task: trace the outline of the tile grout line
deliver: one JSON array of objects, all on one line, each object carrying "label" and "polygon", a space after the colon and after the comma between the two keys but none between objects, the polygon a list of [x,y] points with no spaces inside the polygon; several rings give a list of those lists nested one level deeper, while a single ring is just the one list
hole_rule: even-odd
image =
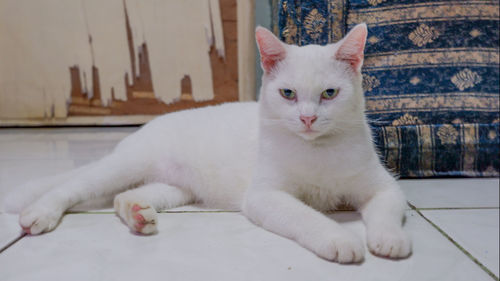
[{"label": "tile grout line", "polygon": [[438,226],[424,215],[423,214],[420,210],[425,210],[417,208],[409,202],[406,203],[415,211],[425,220],[429,223],[453,244],[482,269],[491,277],[495,280],[499,281],[499,278],[485,266],[478,260],[469,252],[459,244],[450,236],[445,232]]},{"label": "tile grout line", "polygon": [[86,212],[72,211],[68,211],[63,214],[65,215],[82,215],[86,214],[93,215],[98,215],[103,214],[101,215],[112,214],[117,214],[113,211],[90,211]]},{"label": "tile grout line", "polygon": [[165,210],[167,211],[161,211],[158,213],[238,213],[241,211],[229,211],[221,210],[203,211],[171,211]]},{"label": "tile grout line", "polygon": [[500,209],[500,207],[425,207],[423,208],[413,207],[417,210],[425,210],[423,211],[432,210],[495,210]]},{"label": "tile grout line", "polygon": [[[175,211],[163,210],[165,211],[160,211],[156,213],[162,214],[166,214],[171,213],[175,214],[182,213],[241,213],[241,211],[233,210],[214,210],[186,211],[178,210],[180,211]],[[70,215],[77,214],[116,214],[116,212],[114,211],[67,211],[69,212],[65,212],[65,214],[72,214]],[[342,212],[357,212],[356,210],[352,209],[343,209],[341,210],[337,210],[324,212],[324,214],[328,214],[326,215]],[[412,209],[407,209],[410,210]]]},{"label": "tile grout line", "polygon": [[[489,210],[493,210],[500,209],[500,207],[430,207],[418,208],[414,206],[410,206],[410,210],[425,210],[423,211],[432,210]],[[164,210],[156,213],[238,213],[241,211],[233,210],[217,210],[183,211],[181,210],[177,211]],[[116,211],[69,211],[64,214],[116,214]],[[341,212],[349,212],[357,210],[343,209],[342,210],[338,210],[325,212],[325,214],[331,214]]]},{"label": "tile grout line", "polygon": [[[23,232],[21,235],[11,241],[6,245],[0,248],[0,254],[1,254],[6,250],[12,246],[26,236],[27,234]],[[5,214],[7,213],[5,213],[0,211],[0,215]]]},{"label": "tile grout line", "polygon": [[[170,211],[166,210],[168,211],[161,211],[156,213],[162,214],[171,213],[175,214],[180,213],[238,213],[241,211],[226,211],[222,210],[204,211]],[[89,214],[116,214],[116,212],[112,211],[98,211],[80,212],[76,212],[70,211],[65,213],[66,214],[74,215],[75,214],[82,214],[80,215]]]},{"label": "tile grout line", "polygon": [[1,248],[0,249],[0,254],[2,253],[9,248],[19,241],[27,235],[28,234],[24,233],[23,234],[16,238],[10,242],[5,246]]}]

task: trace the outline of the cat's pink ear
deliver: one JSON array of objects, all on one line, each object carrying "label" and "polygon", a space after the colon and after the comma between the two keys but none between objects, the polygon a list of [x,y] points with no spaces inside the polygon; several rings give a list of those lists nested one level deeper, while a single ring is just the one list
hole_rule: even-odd
[{"label": "cat's pink ear", "polygon": [[366,41],[367,33],[367,28],[366,24],[362,23],[357,25],[339,42],[340,46],[337,51],[335,55],[335,59],[349,63],[355,71],[359,73],[361,71],[361,67],[363,63],[364,53],[364,49]]},{"label": "cat's pink ear", "polygon": [[261,59],[261,63],[262,67],[266,73],[270,73],[273,68],[277,63],[285,58],[286,54],[286,50],[284,44],[271,32],[265,28],[259,26],[256,29],[256,39],[259,49]]}]

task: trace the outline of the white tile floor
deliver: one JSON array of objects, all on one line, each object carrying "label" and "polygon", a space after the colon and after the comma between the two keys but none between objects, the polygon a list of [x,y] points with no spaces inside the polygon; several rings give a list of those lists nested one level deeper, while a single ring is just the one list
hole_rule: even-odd
[{"label": "white tile floor", "polygon": [[[388,280],[498,280],[499,272],[499,179],[441,179],[436,180],[406,180],[400,181],[410,203],[414,208],[409,208],[405,227],[413,238],[414,254],[408,259],[395,261],[379,258],[367,253],[365,262],[359,265],[341,265],[322,260],[293,242],[256,227],[237,212],[207,212],[197,207],[182,207],[183,212],[167,212],[159,214],[159,234],[149,237],[132,235],[115,215],[109,212],[76,213],[66,215],[58,228],[51,233],[33,237],[21,235],[16,216],[0,212],[0,280],[201,280]],[[94,160],[108,153],[118,141],[137,129],[135,128],[106,128],[92,129],[77,128],[73,129],[0,129],[0,200],[17,185],[31,179],[64,171]],[[353,212],[340,212],[330,216],[363,237],[365,230],[358,214]]]}]

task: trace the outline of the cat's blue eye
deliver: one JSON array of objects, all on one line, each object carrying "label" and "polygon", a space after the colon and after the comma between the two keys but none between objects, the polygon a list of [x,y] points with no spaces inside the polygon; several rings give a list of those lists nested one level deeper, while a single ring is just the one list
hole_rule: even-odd
[{"label": "cat's blue eye", "polygon": [[329,100],[334,98],[338,95],[339,89],[327,89],[322,92],[321,97],[322,99],[326,99]]},{"label": "cat's blue eye", "polygon": [[279,90],[281,95],[281,96],[285,98],[285,99],[294,100],[296,96],[295,91],[294,91],[290,89],[281,89]]}]

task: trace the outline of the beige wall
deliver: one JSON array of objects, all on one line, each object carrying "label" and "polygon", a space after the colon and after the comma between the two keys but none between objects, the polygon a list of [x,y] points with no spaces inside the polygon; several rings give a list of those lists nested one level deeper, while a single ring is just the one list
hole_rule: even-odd
[{"label": "beige wall", "polygon": [[[110,105],[112,87],[116,100],[127,100],[125,74],[132,76],[130,53],[126,30],[125,3],[134,44],[133,56],[137,65],[141,43],[147,43],[154,96],[167,105],[179,100],[181,92],[181,79],[186,75],[190,75],[194,102],[214,99],[214,94],[209,50],[214,47],[221,59],[225,59],[224,33],[218,0],[178,0],[174,1],[144,0],[0,0],[0,124],[27,124],[102,123],[120,123],[120,117],[104,117],[68,120],[68,105],[71,99],[70,67],[78,66],[83,86],[92,97],[92,66],[98,67],[102,106]],[[254,84],[253,1],[237,0],[238,25],[239,95],[244,101],[254,99]],[[122,123],[141,123],[151,118],[136,116]]]}]

